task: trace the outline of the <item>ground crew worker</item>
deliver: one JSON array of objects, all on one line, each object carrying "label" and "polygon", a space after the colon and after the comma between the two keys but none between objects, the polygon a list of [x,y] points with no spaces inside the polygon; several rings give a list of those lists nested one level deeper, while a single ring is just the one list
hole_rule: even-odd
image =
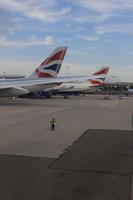
[{"label": "ground crew worker", "polygon": [[55,118],[53,118],[50,123],[51,131],[55,131],[55,126],[56,122]]}]

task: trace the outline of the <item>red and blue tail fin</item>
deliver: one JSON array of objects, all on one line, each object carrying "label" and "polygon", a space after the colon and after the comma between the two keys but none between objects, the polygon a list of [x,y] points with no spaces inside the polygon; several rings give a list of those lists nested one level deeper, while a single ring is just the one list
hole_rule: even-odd
[{"label": "red and blue tail fin", "polygon": [[59,72],[64,58],[67,50],[67,47],[59,47],[57,48],[45,59],[30,77],[31,78],[40,78],[57,77],[57,76]]},{"label": "red and blue tail fin", "polygon": [[93,76],[105,75],[106,76],[109,70],[109,66],[105,66],[103,67],[99,70],[94,73]]},{"label": "red and blue tail fin", "polygon": [[110,66],[109,68],[109,66],[104,66],[106,67],[103,67],[99,70],[97,71],[93,74],[91,79],[89,79],[89,82],[94,85],[102,85],[104,82],[107,75],[109,71]]}]

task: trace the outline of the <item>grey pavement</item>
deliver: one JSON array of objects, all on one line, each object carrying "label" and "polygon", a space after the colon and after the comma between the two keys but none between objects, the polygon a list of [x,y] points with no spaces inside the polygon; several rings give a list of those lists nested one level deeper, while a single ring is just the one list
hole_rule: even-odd
[{"label": "grey pavement", "polygon": [[[122,99],[118,99],[117,95],[110,100],[104,100],[104,95],[90,95],[82,97],[71,97],[68,99],[64,99],[56,97],[48,100],[38,100],[18,99],[14,101],[10,100],[0,100],[0,190],[0,199],[5,200],[55,200],[127,200],[132,199],[133,150],[132,121],[132,111],[133,96]],[[49,129],[49,122],[53,116],[56,118],[57,124],[55,133],[51,133]]]},{"label": "grey pavement", "polygon": [[[121,100],[115,95],[112,100],[104,100],[104,95],[90,95],[85,97],[71,97],[68,99],[58,98],[39,100],[17,99],[16,101],[10,100],[0,100],[0,154],[9,154],[33,156],[55,158],[59,156],[64,150],[66,148],[82,135],[82,133],[88,129],[109,129],[132,130],[132,121],[131,117],[133,112],[132,107],[133,97],[128,97]],[[49,122],[52,117],[56,117],[57,125],[55,134],[51,134],[49,127]]]},{"label": "grey pavement", "polygon": [[77,141],[73,143],[72,147],[66,150],[58,159],[54,159],[24,156],[6,155],[0,155],[0,198],[3,200],[29,200],[89,200],[131,200],[132,196],[132,184],[133,162],[133,150],[132,146],[133,136],[131,131],[107,130],[87,130]]}]

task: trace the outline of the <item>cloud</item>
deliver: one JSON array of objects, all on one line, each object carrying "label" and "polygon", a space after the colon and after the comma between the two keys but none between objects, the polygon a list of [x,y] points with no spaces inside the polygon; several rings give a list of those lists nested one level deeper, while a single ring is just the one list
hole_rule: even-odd
[{"label": "cloud", "polygon": [[115,13],[116,11],[120,12],[124,12],[128,10],[133,10],[133,1],[131,0],[110,0],[112,1],[108,0],[92,0],[94,1],[90,0],[73,0],[73,4],[74,3],[79,6],[95,12],[102,13]]},{"label": "cloud", "polygon": [[91,64],[85,65],[81,64],[74,62],[76,63],[67,62],[61,69],[61,73],[60,71],[59,76],[64,76],[68,75],[68,69],[69,71],[69,75],[72,76],[85,76],[83,75],[93,76],[91,75],[102,67],[106,65],[101,64],[93,65],[95,64]]},{"label": "cloud", "polygon": [[111,68],[110,76],[111,75],[115,76],[115,77],[117,81],[123,81],[132,82],[133,67],[133,66],[129,65],[123,66],[125,65],[118,65],[114,64]]},{"label": "cloud", "polygon": [[85,56],[87,55],[83,52],[76,50],[68,50],[68,54],[72,55],[81,56]]},{"label": "cloud", "polygon": [[[59,75],[60,76],[64,76],[68,75],[68,65],[69,67],[69,75],[72,76],[79,76],[86,75],[90,76],[96,71],[99,69],[101,68],[99,67],[106,66],[103,63],[95,64],[96,65],[92,64],[85,65],[77,63],[66,63],[65,66],[63,66]],[[126,65],[126,67],[123,65],[117,65],[113,64],[113,66],[111,66],[108,76],[108,80],[117,81],[125,81],[129,82],[130,81],[132,82],[133,67],[130,65]],[[130,70],[130,74],[129,72]]]},{"label": "cloud", "polygon": [[88,41],[95,41],[99,40],[99,37],[97,36],[90,35],[86,36],[82,36],[81,38]]},{"label": "cloud", "polygon": [[[93,0],[76,0],[70,1],[72,0],[65,0],[71,4],[80,8],[83,8],[82,12],[79,13],[71,19],[77,23],[98,23],[106,20],[111,17],[120,15],[123,13],[124,15],[129,14],[130,11],[132,14],[133,8],[133,1],[131,0]],[[87,14],[85,13],[88,12]]]},{"label": "cloud", "polygon": [[1,10],[0,15],[0,36],[10,35],[14,33],[16,29],[16,24],[15,20],[11,18],[7,12],[2,12]]},{"label": "cloud", "polygon": [[110,25],[98,26],[94,28],[97,35],[98,34],[103,34],[116,32],[121,33],[133,34],[133,28],[132,24],[117,24],[113,25]]},{"label": "cloud", "polygon": [[10,10],[12,12],[16,12],[20,13],[25,16],[30,18],[52,23],[58,21],[56,20],[61,20],[66,14],[70,12],[70,8],[68,7],[60,9],[56,9],[56,0],[38,0],[40,1],[32,0],[29,1],[25,0],[18,1],[16,0],[0,0],[0,7],[6,9],[6,10]]},{"label": "cloud", "polygon": [[106,14],[102,14],[104,15],[97,15],[87,16],[89,15],[81,16],[77,16],[72,18],[73,21],[80,24],[81,23],[97,23],[101,22],[105,20],[110,16]]},{"label": "cloud", "polygon": [[64,76],[68,75],[68,69],[69,71],[69,75],[72,76],[77,76],[88,75],[86,74],[91,75],[93,72],[94,74],[95,68],[93,71],[92,67],[83,65],[78,63],[64,63],[66,64],[62,66],[61,71],[59,74],[59,76]]},{"label": "cloud", "polygon": [[44,41],[44,44],[47,45],[52,45],[53,43],[53,37],[51,36],[47,36]]},{"label": "cloud", "polygon": [[29,75],[35,70],[38,65],[40,61],[25,61],[17,59],[9,58],[5,57],[7,58],[0,58],[0,73],[3,73],[4,72],[8,74],[18,74]]},{"label": "cloud", "polygon": [[53,44],[53,37],[51,36],[47,36],[44,40],[40,40],[36,39],[33,35],[31,38],[31,39],[23,41],[19,41],[11,40],[5,37],[1,37],[0,40],[0,46],[5,47],[15,47],[20,48],[32,46],[44,45],[48,46]]}]

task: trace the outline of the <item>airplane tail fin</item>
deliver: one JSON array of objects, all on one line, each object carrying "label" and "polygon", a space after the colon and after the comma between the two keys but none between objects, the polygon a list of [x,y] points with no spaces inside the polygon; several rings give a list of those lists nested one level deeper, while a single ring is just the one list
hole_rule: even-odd
[{"label": "airplane tail fin", "polygon": [[59,72],[64,58],[67,50],[67,47],[59,47],[57,48],[45,59],[35,71],[31,74],[30,78],[40,78],[57,77],[57,76]]},{"label": "airplane tail fin", "polygon": [[92,77],[89,81],[92,83],[90,84],[96,85],[100,85],[104,84],[104,82],[109,71],[110,66],[109,68],[109,66],[104,66],[106,67],[103,67],[99,70],[95,72],[92,76]]}]

